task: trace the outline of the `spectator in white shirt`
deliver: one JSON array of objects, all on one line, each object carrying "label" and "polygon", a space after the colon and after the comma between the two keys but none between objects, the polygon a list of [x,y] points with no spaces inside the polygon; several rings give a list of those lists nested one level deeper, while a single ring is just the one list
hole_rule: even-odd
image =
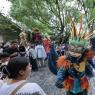
[{"label": "spectator in white shirt", "polygon": [[[4,83],[0,89],[0,93],[2,93],[2,95],[13,95],[12,93],[13,93],[15,89],[19,87],[22,83],[24,83],[29,75],[30,75],[31,71],[31,67],[28,60],[26,59],[28,58],[22,57],[14,57],[16,58],[12,58],[9,62],[8,65],[4,68],[3,73],[7,74],[9,79],[11,79],[8,83]],[[34,83],[26,83],[17,90],[14,95],[47,95],[45,93],[38,84]]]},{"label": "spectator in white shirt", "polygon": [[44,48],[42,44],[40,42],[36,47],[35,45],[35,50],[37,54],[37,58],[39,66],[44,66],[44,61],[47,56]]}]

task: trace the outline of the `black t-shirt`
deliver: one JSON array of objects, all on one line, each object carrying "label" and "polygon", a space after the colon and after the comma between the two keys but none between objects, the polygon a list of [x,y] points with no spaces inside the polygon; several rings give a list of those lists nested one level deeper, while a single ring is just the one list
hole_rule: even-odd
[{"label": "black t-shirt", "polygon": [[10,54],[10,55],[16,52],[18,52],[18,49],[17,48],[13,48],[9,47],[10,48],[6,48],[2,51],[5,52],[6,52]]}]

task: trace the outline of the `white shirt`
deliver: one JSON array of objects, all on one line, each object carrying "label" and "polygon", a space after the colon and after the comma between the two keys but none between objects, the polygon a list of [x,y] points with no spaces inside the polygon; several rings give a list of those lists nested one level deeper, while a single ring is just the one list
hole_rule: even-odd
[{"label": "white shirt", "polygon": [[95,65],[95,55],[92,60]]},{"label": "white shirt", "polygon": [[4,83],[3,80],[0,80],[0,89],[1,87]]},{"label": "white shirt", "polygon": [[3,48],[0,48],[0,53],[3,53]]},{"label": "white shirt", "polygon": [[[23,94],[27,93],[27,95],[33,95],[31,94],[35,95],[37,94],[38,95],[47,95],[45,93],[39,85],[35,83],[27,83],[19,89],[16,93],[16,95],[25,95]],[[2,95],[10,95],[15,88],[16,90],[16,88],[19,84],[23,82],[24,81],[21,81],[16,83],[10,84],[4,83],[2,87],[0,89],[0,95],[2,92]]]},{"label": "white shirt", "polygon": [[89,81],[90,85],[90,87],[88,91],[88,95],[95,95],[95,78],[91,78]]},{"label": "white shirt", "polygon": [[34,60],[35,59],[37,58],[37,54],[35,50],[36,49],[30,48],[29,51],[29,55],[30,53]]},{"label": "white shirt", "polygon": [[37,58],[40,58],[45,59],[47,57],[44,47],[41,45],[37,45],[35,48],[35,50],[37,54]]}]

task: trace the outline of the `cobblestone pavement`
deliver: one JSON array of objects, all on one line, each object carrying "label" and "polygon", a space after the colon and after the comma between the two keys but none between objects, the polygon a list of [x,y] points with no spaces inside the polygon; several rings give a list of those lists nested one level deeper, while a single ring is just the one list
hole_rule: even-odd
[{"label": "cobblestone pavement", "polygon": [[40,70],[36,72],[32,72],[31,76],[29,78],[30,83],[31,82],[35,82],[39,84],[45,92],[47,95],[65,95],[65,93],[63,89],[58,89],[55,85],[55,81],[56,79],[54,75],[49,71],[48,67],[43,67],[38,69]]},{"label": "cobblestone pavement", "polygon": [[[32,72],[31,76],[29,78],[30,83],[31,82],[35,82],[39,84],[45,92],[47,95],[65,95],[65,91],[62,89],[58,89],[55,85],[55,81],[56,79],[55,75],[52,74],[49,70],[47,66],[45,67],[39,68],[39,71],[35,72]],[[93,92],[92,93],[90,89],[90,93],[87,95],[95,95],[95,89],[94,87],[94,91],[93,89],[94,93]],[[94,83],[95,84],[95,78],[92,82],[91,80],[91,84]],[[95,87],[95,85],[93,86]]]}]

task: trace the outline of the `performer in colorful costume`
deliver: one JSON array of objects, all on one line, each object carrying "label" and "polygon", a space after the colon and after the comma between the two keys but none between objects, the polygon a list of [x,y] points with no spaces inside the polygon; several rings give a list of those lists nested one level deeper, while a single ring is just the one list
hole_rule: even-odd
[{"label": "performer in colorful costume", "polygon": [[47,56],[50,51],[51,42],[50,38],[47,37],[43,39],[43,45],[45,49]]},{"label": "performer in colorful costume", "polygon": [[[56,86],[59,88],[63,88],[65,89],[67,94],[65,95],[87,95],[87,92],[89,88],[89,78],[93,76],[93,68],[95,68],[95,66],[92,61],[92,59],[94,55],[92,50],[87,48],[89,44],[89,40],[91,36],[91,35],[86,32],[87,31],[82,31],[82,27],[81,26],[79,33],[77,30],[73,21],[72,22],[72,28],[71,35],[69,40],[68,51],[65,52],[67,52],[65,56],[60,56],[57,61],[56,63],[55,60],[56,60],[58,56],[54,50],[54,45],[51,49],[51,51],[49,57],[49,67],[52,73],[53,72],[56,76],[57,74]],[[57,56],[54,56],[55,55]]]}]

